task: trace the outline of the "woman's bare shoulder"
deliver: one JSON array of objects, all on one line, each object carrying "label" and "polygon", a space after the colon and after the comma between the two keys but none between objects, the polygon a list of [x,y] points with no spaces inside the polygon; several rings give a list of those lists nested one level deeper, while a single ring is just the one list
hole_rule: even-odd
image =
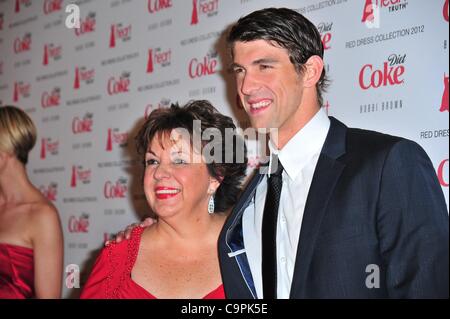
[{"label": "woman's bare shoulder", "polygon": [[32,225],[32,230],[31,230],[34,235],[38,234],[42,234],[47,231],[53,232],[57,231],[56,233],[61,232],[61,225],[60,218],[58,212],[56,208],[51,202],[44,198],[41,198],[32,202],[31,202],[29,206],[28,217],[30,221],[29,225]]},{"label": "woman's bare shoulder", "polygon": [[30,203],[29,207],[29,211],[30,217],[36,220],[37,219],[49,219],[53,218],[58,217],[58,212],[55,206],[49,201],[44,198]]}]

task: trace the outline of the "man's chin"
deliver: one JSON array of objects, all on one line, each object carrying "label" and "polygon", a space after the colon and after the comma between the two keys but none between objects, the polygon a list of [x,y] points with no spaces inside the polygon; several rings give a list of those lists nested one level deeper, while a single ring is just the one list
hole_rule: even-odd
[{"label": "man's chin", "polygon": [[267,121],[257,120],[250,120],[250,121],[252,128],[260,130],[264,130],[268,128],[269,127],[269,123]]}]

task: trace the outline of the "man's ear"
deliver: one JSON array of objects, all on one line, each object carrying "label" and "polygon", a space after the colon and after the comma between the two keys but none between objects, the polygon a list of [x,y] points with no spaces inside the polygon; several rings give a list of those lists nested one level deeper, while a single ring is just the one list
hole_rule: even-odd
[{"label": "man's ear", "polygon": [[316,86],[320,79],[324,68],[324,64],[323,59],[316,55],[310,57],[304,65],[305,67],[303,75],[303,81],[304,87],[311,88]]}]

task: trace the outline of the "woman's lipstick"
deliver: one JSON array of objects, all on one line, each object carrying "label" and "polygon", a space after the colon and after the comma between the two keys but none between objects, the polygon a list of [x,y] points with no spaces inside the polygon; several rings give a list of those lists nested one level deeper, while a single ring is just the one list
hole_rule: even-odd
[{"label": "woman's lipstick", "polygon": [[180,192],[180,190],[176,188],[168,187],[157,187],[155,190],[156,198],[160,200],[163,200],[171,198],[179,194]]}]

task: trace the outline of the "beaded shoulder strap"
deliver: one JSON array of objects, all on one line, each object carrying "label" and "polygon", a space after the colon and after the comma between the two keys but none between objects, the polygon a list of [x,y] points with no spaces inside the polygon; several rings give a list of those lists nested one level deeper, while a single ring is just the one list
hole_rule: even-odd
[{"label": "beaded shoulder strap", "polygon": [[132,232],[130,239],[117,244],[111,244],[108,248],[108,256],[110,271],[107,278],[106,291],[106,295],[108,299],[117,299],[118,293],[126,280],[130,278],[132,269],[137,257],[142,233],[144,229],[140,227],[135,227]]}]

